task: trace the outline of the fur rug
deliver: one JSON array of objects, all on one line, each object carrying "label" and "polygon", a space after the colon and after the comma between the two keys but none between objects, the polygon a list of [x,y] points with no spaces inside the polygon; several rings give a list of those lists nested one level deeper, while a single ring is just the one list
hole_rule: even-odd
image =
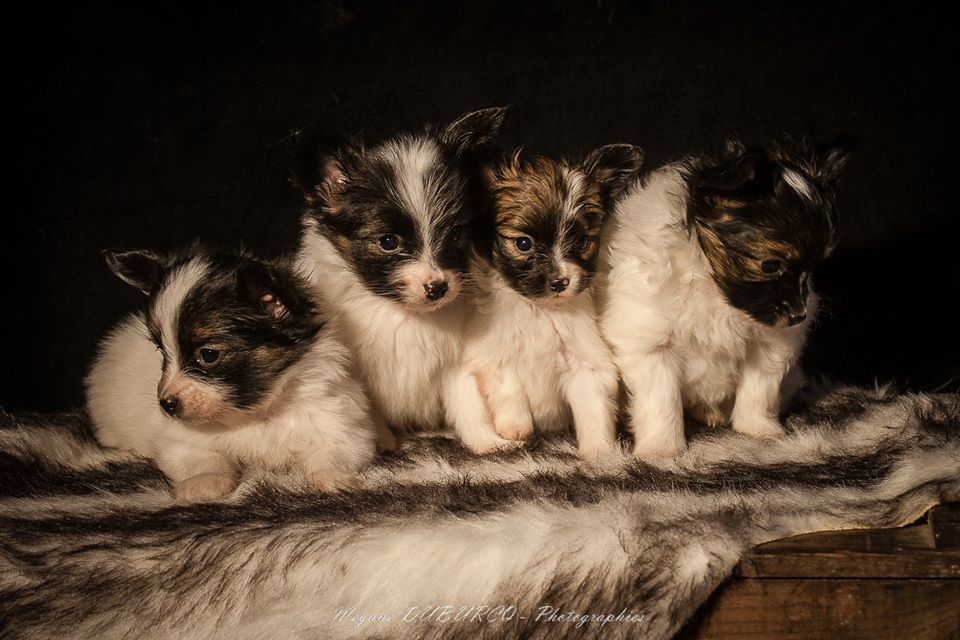
[{"label": "fur rug", "polygon": [[773,442],[754,441],[725,430],[693,429],[691,449],[680,459],[644,465],[626,457],[595,466],[578,462],[571,438],[538,439],[526,450],[481,458],[471,454],[447,434],[421,434],[368,470],[358,491],[336,495],[309,494],[295,475],[249,470],[237,494],[225,502],[188,506],[172,502],[165,479],[150,462],[98,448],[82,415],[0,415],[0,637],[27,638],[418,638],[668,637],[675,633],[753,545],[786,536],[826,529],[898,526],[912,521],[938,501],[960,499],[960,395],[924,396],[839,387],[788,420],[789,436]]}]

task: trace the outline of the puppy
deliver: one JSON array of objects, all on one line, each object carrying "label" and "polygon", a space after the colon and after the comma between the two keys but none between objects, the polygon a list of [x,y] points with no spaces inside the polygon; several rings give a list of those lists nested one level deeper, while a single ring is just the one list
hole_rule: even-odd
[{"label": "puppy", "polygon": [[307,208],[303,218],[300,266],[317,295],[324,300],[342,324],[379,418],[379,444],[384,449],[397,444],[386,424],[401,428],[435,429],[445,425],[444,398],[451,390],[451,371],[459,354],[465,309],[461,294],[466,283],[471,247],[468,228],[473,219],[476,184],[474,170],[476,157],[500,130],[506,109],[492,108],[467,114],[448,126],[418,135],[399,136],[368,149],[356,143],[346,143],[335,149],[324,149],[305,141],[298,149],[296,181],[306,194]]},{"label": "puppy", "polygon": [[458,396],[452,400],[449,409],[455,429],[468,447],[480,453],[503,446],[502,440],[519,441],[531,435],[535,427],[545,430],[567,429],[572,417],[582,458],[593,459],[616,450],[615,426],[617,375],[611,352],[601,337],[591,289],[598,261],[601,227],[617,199],[638,174],[642,160],[641,150],[629,145],[609,145],[593,151],[580,166],[539,157],[523,163],[516,154],[511,161],[494,169],[490,177],[491,208],[485,242],[476,263],[478,293],[475,312],[467,319]]},{"label": "puppy", "polygon": [[187,501],[219,498],[236,488],[240,463],[278,467],[293,463],[303,469],[308,482],[320,490],[334,490],[351,485],[355,476],[374,456],[374,428],[367,399],[359,381],[350,375],[348,351],[312,303],[307,289],[288,267],[264,263],[241,255],[210,254],[195,249],[185,254],[165,256],[147,251],[107,251],[104,256],[115,275],[149,295],[148,309],[125,318],[104,340],[86,381],[87,407],[98,438],[103,445],[130,450],[153,459],[173,483],[176,496]]},{"label": "puppy", "polygon": [[734,430],[756,437],[773,437],[784,433],[779,421],[780,406],[805,383],[797,363],[819,304],[809,277],[819,262],[833,250],[837,240],[835,185],[852,147],[848,141],[841,140],[815,148],[786,142],[752,149],[730,142],[721,158],[691,158],[656,170],[622,201],[607,236],[606,255],[609,270],[603,288],[602,330],[612,347],[628,396],[629,424],[636,438],[634,452],[637,457],[666,457],[685,450],[683,409],[698,421],[711,425],[731,424]]}]

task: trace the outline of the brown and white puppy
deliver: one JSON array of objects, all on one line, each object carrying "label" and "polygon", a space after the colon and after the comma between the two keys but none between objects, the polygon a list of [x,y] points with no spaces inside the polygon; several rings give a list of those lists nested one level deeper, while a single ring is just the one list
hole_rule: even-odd
[{"label": "brown and white puppy", "polygon": [[636,439],[634,453],[639,457],[670,457],[685,450],[683,411],[708,424],[731,424],[736,431],[757,437],[781,436],[780,407],[804,382],[798,362],[819,303],[811,284],[811,273],[837,244],[836,184],[852,147],[850,139],[840,139],[817,147],[793,143],[770,143],[749,148],[731,142],[720,157],[692,157],[656,170],[621,202],[605,244],[609,265],[602,320],[604,334],[614,351],[628,396],[629,423]]},{"label": "brown and white puppy", "polygon": [[366,394],[348,369],[349,354],[325,316],[317,310],[305,284],[288,266],[264,263],[244,255],[210,253],[193,248],[181,255],[163,255],[148,251],[107,251],[107,263],[117,276],[150,296],[145,311],[129,316],[105,338],[87,380],[87,405],[98,440],[104,445],[131,450],[153,459],[173,483],[177,497],[188,500],[214,499],[231,492],[237,483],[240,465],[299,466],[312,486],[329,491],[351,484],[357,471],[373,460],[374,427]]},{"label": "brown and white puppy", "polygon": [[617,199],[637,176],[643,158],[639,149],[629,145],[609,145],[593,151],[580,165],[540,158],[522,162],[518,155],[491,170],[489,181],[490,207],[475,267],[479,293],[465,331],[457,407],[450,419],[463,441],[474,451],[483,452],[513,444],[530,436],[535,427],[546,430],[566,429],[573,421],[581,455],[590,460],[615,450],[615,399],[618,378],[611,354],[600,335],[590,286],[597,268],[601,228]]}]

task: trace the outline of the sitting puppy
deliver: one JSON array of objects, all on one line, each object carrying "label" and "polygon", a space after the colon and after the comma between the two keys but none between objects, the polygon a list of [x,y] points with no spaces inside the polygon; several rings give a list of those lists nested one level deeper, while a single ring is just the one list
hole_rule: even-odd
[{"label": "sitting puppy", "polygon": [[309,483],[321,490],[334,490],[351,485],[357,472],[374,458],[374,432],[367,399],[359,382],[350,376],[348,351],[314,307],[303,283],[286,267],[263,263],[245,256],[212,254],[196,250],[180,256],[163,256],[146,251],[106,251],[107,263],[115,274],[149,296],[148,310],[131,315],[105,338],[86,382],[87,405],[97,437],[103,445],[127,449],[153,459],[173,483],[177,497],[188,501],[218,498],[231,492],[238,483],[238,464],[260,464],[277,467],[292,463],[302,468]]},{"label": "sitting puppy", "polygon": [[505,115],[505,109],[493,108],[467,114],[444,128],[417,135],[396,136],[371,148],[349,142],[330,149],[304,138],[297,147],[297,181],[306,196],[307,206],[300,252],[300,266],[314,290],[344,327],[346,338],[370,392],[379,428],[378,444],[386,450],[397,444],[386,424],[400,428],[438,429],[445,425],[445,400],[452,383],[451,372],[459,353],[466,306],[462,294],[469,266],[470,238],[467,229],[474,216],[476,156],[499,131]]},{"label": "sitting puppy", "polygon": [[636,438],[634,453],[639,457],[669,457],[685,450],[683,411],[688,410],[694,419],[710,425],[732,424],[734,430],[756,437],[773,437],[784,433],[779,421],[780,406],[805,383],[797,363],[819,304],[809,277],[817,265],[835,246],[837,235],[834,188],[851,146],[842,140],[814,149],[786,143],[750,149],[731,142],[721,158],[693,158],[664,167],[653,173],[621,202],[605,244],[610,267],[603,293],[602,329],[613,349],[628,396],[629,424]]},{"label": "sitting puppy", "polygon": [[581,456],[591,460],[616,450],[615,429],[617,374],[610,350],[601,337],[591,289],[598,260],[601,226],[621,193],[637,177],[643,154],[631,145],[611,145],[595,150],[578,166],[539,157],[524,163],[518,157],[494,170],[490,178],[491,212],[475,269],[478,287],[477,310],[467,319],[458,392],[449,410],[451,422],[466,445],[477,453],[502,447],[502,440],[515,441],[526,439],[536,427],[545,430],[566,429],[573,420]]}]

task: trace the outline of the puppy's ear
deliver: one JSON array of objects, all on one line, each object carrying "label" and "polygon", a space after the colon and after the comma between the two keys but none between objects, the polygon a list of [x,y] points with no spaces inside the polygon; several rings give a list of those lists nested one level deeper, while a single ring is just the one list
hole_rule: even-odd
[{"label": "puppy's ear", "polygon": [[298,281],[295,275],[284,267],[266,264],[254,259],[244,259],[238,268],[237,281],[240,295],[255,304],[275,320],[293,320],[314,314],[313,302],[301,292],[304,285]]},{"label": "puppy's ear", "polygon": [[859,142],[855,137],[848,135],[843,135],[829,141],[816,146],[817,174],[829,186],[835,185],[852,152],[859,146]]},{"label": "puppy's ear", "polygon": [[448,125],[440,134],[440,138],[443,143],[452,149],[455,155],[460,156],[479,147],[489,144],[499,132],[505,119],[507,111],[507,107],[494,107],[467,113]]},{"label": "puppy's ear", "polygon": [[612,144],[601,147],[590,152],[582,164],[583,171],[599,183],[605,202],[605,207],[608,211],[630,187],[638,177],[643,161],[643,151],[638,147],[627,144]]},{"label": "puppy's ear", "polygon": [[102,252],[106,262],[111,271],[123,281],[148,295],[159,285],[168,266],[168,260],[156,252],[145,250],[106,250]]},{"label": "puppy's ear", "polygon": [[355,155],[362,155],[363,150],[361,145],[330,133],[298,131],[291,134],[289,143],[292,159],[291,182],[300,189],[309,204],[328,202],[330,197],[341,191],[348,181],[348,163]]}]

